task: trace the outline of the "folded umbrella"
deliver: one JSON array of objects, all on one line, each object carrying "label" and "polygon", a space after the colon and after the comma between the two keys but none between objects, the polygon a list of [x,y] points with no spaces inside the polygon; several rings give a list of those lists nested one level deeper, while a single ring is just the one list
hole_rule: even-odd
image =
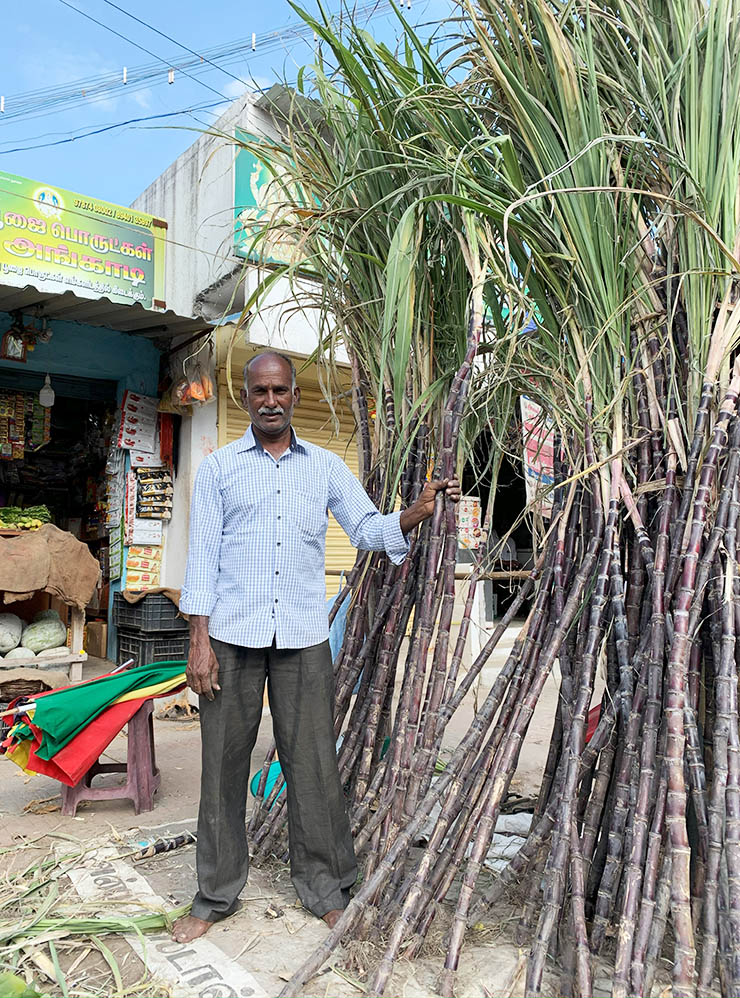
[{"label": "folded umbrella", "polygon": [[19,706],[22,712],[0,745],[0,751],[27,771],[42,773],[74,786],[146,699],[174,693],[185,685],[185,661],[170,661],[140,667],[38,695],[33,705],[29,704],[27,713]]}]

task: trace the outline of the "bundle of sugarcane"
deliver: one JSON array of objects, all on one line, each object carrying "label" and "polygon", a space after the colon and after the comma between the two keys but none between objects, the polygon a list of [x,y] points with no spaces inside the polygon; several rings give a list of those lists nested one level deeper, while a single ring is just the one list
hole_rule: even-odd
[{"label": "bundle of sugarcane", "polygon": [[[740,152],[740,7],[737,0],[549,3],[470,0],[455,59],[470,70],[464,82],[448,76],[407,26],[403,61],[352,28],[343,40],[325,24],[311,22],[336,59],[335,77],[319,62],[310,114],[298,100],[285,144],[272,154],[316,207],[273,220],[277,228],[292,228],[323,279],[314,300],[326,320],[328,357],[340,337],[352,355],[362,468],[374,496],[384,507],[413,498],[430,464],[447,474],[464,460],[483,421],[504,441],[517,394],[533,395],[556,426],[561,447],[552,518],[533,570],[515,604],[464,677],[459,675],[471,598],[457,640],[449,648],[455,553],[454,513],[440,506],[399,570],[377,555],[361,557],[352,575],[347,633],[337,669],[336,730],[363,880],[342,919],[284,990],[295,995],[342,939],[372,937],[383,953],[368,982],[368,994],[385,993],[397,955],[417,953],[434,920],[451,918],[440,993],[452,995],[464,932],[515,882],[527,890],[519,934],[532,940],[526,990],[542,991],[548,953],[559,958],[563,994],[590,994],[594,958],[613,960],[614,994],[650,994],[664,947],[672,947],[674,994],[709,993],[717,973],[723,995],[740,990],[740,739],[738,735],[736,629],[740,624],[737,536],[740,424],[738,420],[740,303],[737,295]],[[531,836],[490,889],[481,891],[479,875],[541,691],[556,665],[561,693]],[[437,779],[434,768],[446,729],[514,614],[526,606],[528,615],[508,659]],[[257,851],[284,853],[282,801],[276,788],[252,817]],[[431,838],[421,852],[410,848],[439,804]],[[601,700],[600,722],[586,744],[587,715]],[[399,657],[408,622],[413,621],[405,663]],[[535,330],[520,331],[534,310]]]}]

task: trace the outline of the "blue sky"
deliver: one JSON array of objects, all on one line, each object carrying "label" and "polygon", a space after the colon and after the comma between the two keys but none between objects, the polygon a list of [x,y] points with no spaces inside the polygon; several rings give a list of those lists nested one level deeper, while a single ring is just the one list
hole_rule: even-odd
[{"label": "blue sky", "polygon": [[[67,0],[71,4],[104,24],[99,26],[58,0],[28,0],[24,3],[6,3],[3,13],[4,54],[0,66],[0,94],[5,100],[5,112],[0,114],[0,169],[121,204],[128,204],[196,139],[196,135],[244,89],[241,79],[253,87],[265,87],[279,80],[294,80],[298,67],[312,61],[313,37],[302,40],[285,34],[268,44],[270,33],[300,21],[286,0],[211,0],[205,3],[194,0],[116,0],[121,12],[102,0]],[[167,83],[169,63],[192,59],[189,53],[123,13],[127,11],[200,55],[204,50],[246,39],[249,46],[226,65],[230,76],[206,63],[190,77],[176,69],[174,84]],[[451,13],[453,0],[415,0],[404,14],[426,36],[432,32],[432,23]],[[100,97],[86,93],[95,78],[122,75],[126,65],[129,82],[144,65],[157,66],[134,86],[122,85]],[[398,19],[385,7],[381,12],[360,18],[363,24],[386,43],[394,44],[398,34]],[[86,132],[153,115],[168,116],[115,128],[85,138]],[[67,105],[51,103],[59,87],[67,87]],[[323,0],[327,10],[339,10],[341,0]],[[316,12],[317,0],[304,0],[304,8]],[[256,51],[251,52],[251,33],[256,34]],[[368,0],[357,0],[357,7],[369,8]],[[222,102],[212,111],[203,106]]]}]

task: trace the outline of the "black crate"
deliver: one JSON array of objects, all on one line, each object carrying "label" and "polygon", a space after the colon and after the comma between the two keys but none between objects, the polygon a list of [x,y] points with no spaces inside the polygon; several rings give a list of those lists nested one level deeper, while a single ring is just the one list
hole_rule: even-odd
[{"label": "black crate", "polygon": [[137,603],[133,604],[128,603],[120,592],[114,593],[113,622],[117,627],[145,632],[184,631],[188,629],[188,622],[178,615],[178,610],[174,603],[164,594],[149,594]]},{"label": "black crate", "polygon": [[132,667],[152,664],[157,662],[183,660],[187,659],[190,641],[189,633],[178,630],[149,634],[139,631],[118,629],[118,645],[117,664],[122,664],[130,659],[135,659]]}]

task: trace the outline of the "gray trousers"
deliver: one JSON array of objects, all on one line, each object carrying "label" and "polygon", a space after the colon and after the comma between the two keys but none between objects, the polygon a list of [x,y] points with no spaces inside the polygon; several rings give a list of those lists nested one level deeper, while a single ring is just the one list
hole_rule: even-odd
[{"label": "gray trousers", "polygon": [[262,713],[266,680],[279,759],[286,780],[291,878],[302,904],[319,917],[334,909],[345,908],[358,870],[338,771],[333,725],[333,669],[328,641],[303,649],[245,648],[210,639],[219,664],[219,691],[213,701],[199,697],[202,747],[202,776],[197,838],[198,891],[192,906],[192,915],[213,922],[232,914],[238,908],[238,896],[247,881],[249,861],[245,822],[251,754],[255,744]]}]

